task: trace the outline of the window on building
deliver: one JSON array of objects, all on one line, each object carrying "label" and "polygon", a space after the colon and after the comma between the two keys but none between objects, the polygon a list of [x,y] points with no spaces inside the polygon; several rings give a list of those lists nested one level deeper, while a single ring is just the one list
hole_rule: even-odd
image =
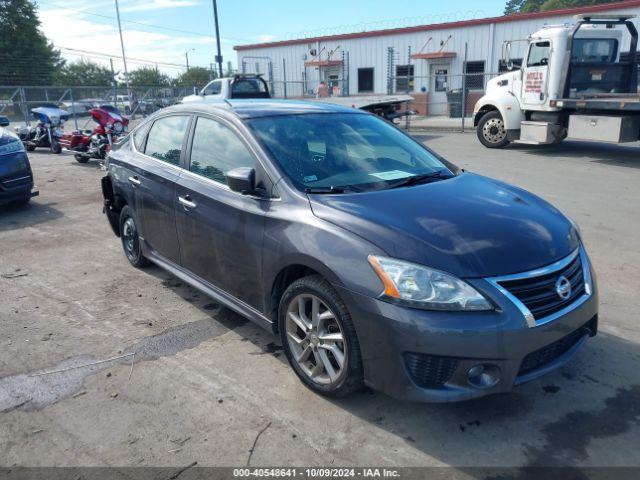
[{"label": "window on building", "polygon": [[358,91],[363,93],[370,92],[374,92],[374,68],[358,68]]},{"label": "window on building", "polygon": [[395,88],[396,92],[409,92],[413,91],[414,87],[414,65],[397,65],[396,68],[396,73]]},{"label": "window on building", "polygon": [[464,70],[466,75],[466,79],[465,84],[467,89],[484,89],[484,83],[485,61],[470,61],[465,63],[465,67]]},{"label": "window on building", "polygon": [[189,116],[181,115],[175,115],[161,118],[155,121],[149,133],[145,149],[145,154],[165,162],[178,166],[180,163],[180,158],[185,134],[189,121]]},{"label": "window on building", "polygon": [[[508,66],[506,61],[500,59],[498,67],[498,72],[501,73],[505,73],[509,71],[510,71],[509,66]],[[515,59],[511,59],[513,66],[511,70],[522,68],[521,67],[523,60],[522,58],[513,58]]]},{"label": "window on building", "polygon": [[527,67],[533,67],[544,66],[548,65],[549,58],[550,52],[550,41],[545,41],[543,42],[537,42],[531,45],[527,61]]},{"label": "window on building", "polygon": [[255,167],[255,162],[249,150],[232,130],[217,121],[200,116],[197,121],[193,139],[190,160],[190,171],[221,183],[227,184],[225,173],[238,167]]}]

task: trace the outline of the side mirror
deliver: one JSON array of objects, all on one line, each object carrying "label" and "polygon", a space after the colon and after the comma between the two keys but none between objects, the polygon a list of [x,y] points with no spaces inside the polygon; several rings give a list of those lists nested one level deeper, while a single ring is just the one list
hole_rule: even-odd
[{"label": "side mirror", "polygon": [[6,127],[10,125],[10,121],[9,121],[8,117],[4,116],[0,116],[0,127]]},{"label": "side mirror", "polygon": [[238,167],[227,172],[226,174],[227,184],[232,191],[238,192],[244,194],[249,194],[255,192],[255,171],[253,168],[245,167]]}]

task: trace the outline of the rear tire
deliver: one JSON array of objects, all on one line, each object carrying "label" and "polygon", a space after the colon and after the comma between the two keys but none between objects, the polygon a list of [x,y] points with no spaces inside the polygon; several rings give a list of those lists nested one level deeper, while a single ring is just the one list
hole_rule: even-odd
[{"label": "rear tire", "polygon": [[122,209],[120,215],[120,235],[121,241],[125,255],[131,264],[137,268],[143,268],[150,264],[149,260],[143,256],[142,252],[137,220],[133,211],[129,206],[125,205]]},{"label": "rear tire", "polygon": [[36,146],[34,145],[28,145],[26,148],[27,151],[31,152],[35,150],[36,148]]},{"label": "rear tire", "polygon": [[478,138],[483,145],[488,148],[502,148],[510,144],[507,135],[507,131],[505,128],[504,121],[501,115],[498,111],[491,111],[482,116],[479,122],[476,130]]},{"label": "rear tire", "polygon": [[333,287],[319,275],[313,275],[296,280],[286,290],[281,299],[278,312],[279,330],[284,350],[291,366],[302,382],[309,388],[315,392],[328,397],[343,397],[360,389],[363,384],[363,371],[360,348],[354,325],[346,306]]}]

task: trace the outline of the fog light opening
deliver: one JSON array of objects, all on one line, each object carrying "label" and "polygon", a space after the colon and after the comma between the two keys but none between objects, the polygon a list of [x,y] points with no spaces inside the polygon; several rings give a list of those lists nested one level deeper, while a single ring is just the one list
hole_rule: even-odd
[{"label": "fog light opening", "polygon": [[475,365],[468,370],[467,374],[469,383],[476,388],[482,388],[484,389],[494,387],[500,380],[500,371],[499,367],[493,364],[484,363]]}]

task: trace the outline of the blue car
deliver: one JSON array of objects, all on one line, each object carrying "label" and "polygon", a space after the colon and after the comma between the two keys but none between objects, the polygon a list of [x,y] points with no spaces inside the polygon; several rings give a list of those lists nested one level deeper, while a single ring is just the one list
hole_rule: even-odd
[{"label": "blue car", "polygon": [[107,217],[130,263],[137,268],[152,262],[279,336],[288,360],[301,381],[314,391],[327,396],[343,396],[365,385],[404,399],[434,402],[462,400],[506,391],[563,365],[597,329],[598,301],[596,279],[576,225],[549,203],[522,189],[460,169],[381,118],[359,110],[307,102],[229,100],[221,103],[187,104],[166,108],[143,122],[111,152],[102,185]]},{"label": "blue car", "polygon": [[5,128],[9,125],[9,120],[5,117],[0,117],[0,205],[11,203],[12,204],[24,204],[29,202],[32,197],[38,195],[38,191],[33,190],[34,185],[33,176],[29,160],[24,147],[19,137]]}]

